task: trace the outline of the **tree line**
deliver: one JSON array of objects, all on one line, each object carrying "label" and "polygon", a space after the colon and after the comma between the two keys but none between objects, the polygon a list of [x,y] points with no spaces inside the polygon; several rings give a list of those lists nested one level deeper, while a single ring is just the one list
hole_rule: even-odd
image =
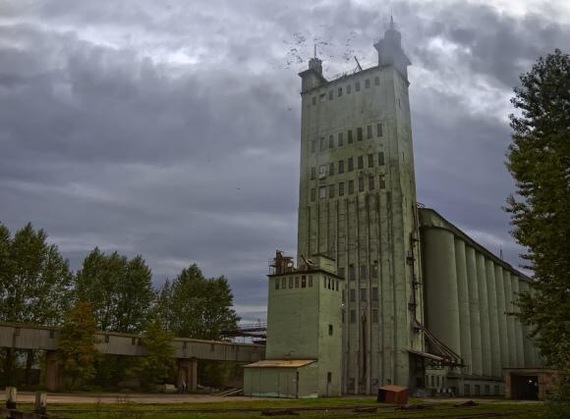
[{"label": "tree line", "polygon": [[[125,380],[133,370],[140,369],[139,361],[109,356],[98,358],[94,353],[92,365],[85,368],[73,359],[74,345],[84,350],[84,357],[94,342],[80,343],[96,331],[143,334],[149,346],[155,345],[164,354],[165,342],[174,336],[204,339],[220,339],[222,331],[236,329],[239,318],[233,308],[233,295],[226,277],[206,278],[196,264],[191,264],[171,280],[167,279],[160,287],[153,286],[151,270],[141,255],[129,258],[116,252],[105,253],[96,247],[86,256],[77,272],[73,272],[55,244],[48,243],[46,234],[43,229],[36,230],[30,222],[13,234],[0,221],[0,321],[62,327],[63,351],[69,352],[62,359],[70,373],[74,368],[82,378],[89,377],[94,384],[102,387]],[[31,367],[37,360],[35,350],[23,354],[5,348],[0,354],[4,380],[10,380],[20,374],[22,383],[30,384]],[[157,375],[165,375],[165,367],[157,361],[150,366],[147,359],[144,371],[161,370]],[[76,334],[87,329],[90,333]]]}]

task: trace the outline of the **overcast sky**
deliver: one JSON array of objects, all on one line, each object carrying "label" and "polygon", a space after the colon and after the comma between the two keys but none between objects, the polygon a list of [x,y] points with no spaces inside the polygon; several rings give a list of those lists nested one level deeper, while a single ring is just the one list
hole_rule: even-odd
[{"label": "overcast sky", "polygon": [[409,72],[418,200],[439,212],[497,255],[501,246],[507,260],[516,265],[520,251],[509,236],[509,218],[500,208],[515,187],[503,163],[511,132],[508,125],[509,98],[521,72],[528,70],[537,57],[570,44],[570,3],[565,0],[380,1],[354,0],[159,0],[60,0],[54,1],[0,0],[0,219],[13,233],[29,221],[45,230],[75,270],[94,246],[132,256],[142,254],[151,268],[157,285],[195,261],[207,276],[226,275],[233,289],[237,311],[246,320],[265,319],[267,262],[276,248],[296,254],[300,117],[300,77],[316,42],[328,79],[355,69],[354,55],[365,68],[376,64],[377,56],[372,44],[386,30],[391,10],[413,65]]}]

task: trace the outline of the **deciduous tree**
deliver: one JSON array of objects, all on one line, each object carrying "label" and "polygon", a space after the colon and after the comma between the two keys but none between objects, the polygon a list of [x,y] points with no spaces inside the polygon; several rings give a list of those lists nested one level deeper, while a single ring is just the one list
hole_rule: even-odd
[{"label": "deciduous tree", "polygon": [[151,388],[156,383],[169,378],[172,374],[175,367],[175,352],[171,343],[174,335],[163,328],[162,320],[157,316],[148,321],[141,341],[148,352],[147,356],[142,357],[139,363],[139,368],[142,387]]}]

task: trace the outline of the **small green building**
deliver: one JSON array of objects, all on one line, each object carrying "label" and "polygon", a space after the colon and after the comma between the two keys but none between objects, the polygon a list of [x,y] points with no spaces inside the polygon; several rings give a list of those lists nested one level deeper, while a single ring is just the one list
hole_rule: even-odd
[{"label": "small green building", "polygon": [[335,261],[323,255],[314,255],[311,260],[305,260],[301,267],[295,268],[291,257],[284,256],[278,250],[271,266],[272,271],[269,276],[267,336],[266,359],[246,366],[244,372],[244,395],[264,397],[303,398],[335,396],[341,396],[342,338],[344,280],[337,275]]}]

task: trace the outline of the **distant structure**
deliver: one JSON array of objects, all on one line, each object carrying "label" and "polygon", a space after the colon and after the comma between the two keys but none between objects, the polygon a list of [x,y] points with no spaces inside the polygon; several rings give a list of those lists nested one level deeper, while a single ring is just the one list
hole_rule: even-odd
[{"label": "distant structure", "polygon": [[[407,70],[411,63],[401,47],[401,36],[391,19],[389,28],[374,46],[378,52],[378,65],[328,82],[323,75],[321,59],[310,59],[308,69],[302,72],[301,164],[299,203],[297,269],[290,257],[275,257],[275,271],[269,277],[267,361],[276,369],[286,353],[299,362],[307,357],[319,364],[316,380],[321,383],[329,382],[336,393],[338,375],[342,394],[376,394],[379,386],[390,384],[425,388],[462,395],[491,395],[504,393],[502,369],[539,365],[536,352],[527,337],[528,333],[511,313],[517,292],[528,289],[529,279],[484,248],[431,209],[417,207]],[[339,284],[338,305],[332,299],[321,305],[327,290],[327,277]],[[297,281],[309,274],[320,278],[310,291],[297,286]],[[340,316],[342,336],[333,325],[333,338],[326,337],[327,325]],[[260,375],[254,386],[264,387],[260,380],[273,380],[278,369],[271,374]],[[327,350],[335,354],[341,344],[340,364],[326,357]],[[279,397],[307,397],[300,391],[295,394],[276,392]],[[312,395],[327,395],[322,386],[315,384]],[[246,378],[254,380],[251,368],[246,368]],[[304,317],[322,319],[314,322],[303,322]],[[318,352],[304,350],[311,346],[320,348]],[[297,383],[305,385],[300,374]]]}]

